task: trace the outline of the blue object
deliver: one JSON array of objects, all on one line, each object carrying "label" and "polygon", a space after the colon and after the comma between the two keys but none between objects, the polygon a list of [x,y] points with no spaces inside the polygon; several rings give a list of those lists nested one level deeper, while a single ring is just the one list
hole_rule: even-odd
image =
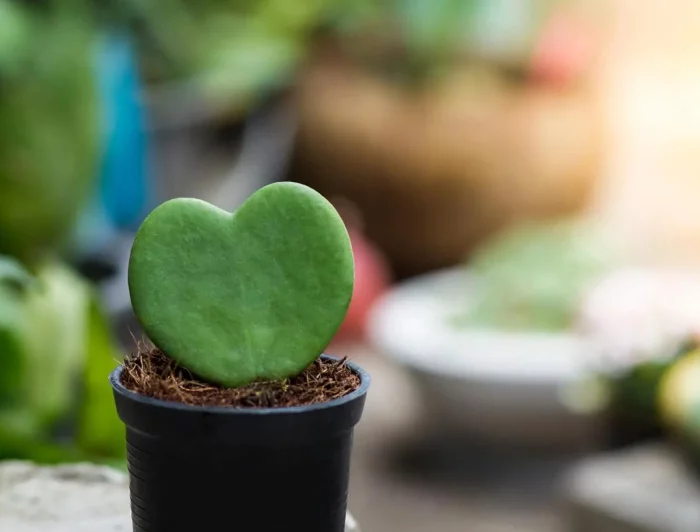
[{"label": "blue object", "polygon": [[139,225],[146,213],[149,201],[149,176],[147,159],[148,145],[143,108],[140,100],[141,84],[133,48],[129,39],[123,35],[111,35],[105,38],[99,50],[97,70],[98,80],[104,101],[103,113],[106,130],[106,148],[102,162],[99,186],[99,197],[109,220],[118,229],[132,228]]},{"label": "blue object", "polygon": [[148,160],[148,139],[144,109],[140,101],[141,83],[133,46],[128,36],[120,33],[104,35],[97,48],[96,79],[102,102],[103,147],[95,193],[92,201],[81,218],[77,231],[78,249],[84,253],[89,253],[99,247],[104,246],[107,240],[116,233],[134,231],[144,218],[150,206],[151,188]]}]

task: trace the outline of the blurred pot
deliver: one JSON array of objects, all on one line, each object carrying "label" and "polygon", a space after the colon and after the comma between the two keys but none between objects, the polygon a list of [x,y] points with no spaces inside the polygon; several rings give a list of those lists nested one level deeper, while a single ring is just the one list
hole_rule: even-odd
[{"label": "blurred pot", "polygon": [[359,205],[366,224],[367,233],[387,254],[398,275],[409,275],[458,263],[482,238],[511,220],[525,217],[559,215],[578,209],[586,200],[599,166],[600,149],[598,112],[593,98],[583,89],[510,84],[489,69],[454,71],[448,79],[423,91],[411,92],[363,70],[341,53],[327,47],[323,53],[316,56],[302,77],[296,94],[300,117],[293,166],[294,180],[303,181],[328,196],[344,196]]},{"label": "blurred pot", "polygon": [[448,269],[415,278],[399,285],[374,308],[369,334],[372,343],[383,353],[410,372],[426,408],[425,424],[427,432],[490,444],[535,449],[555,449],[565,451],[576,451],[599,447],[603,439],[604,424],[598,410],[574,408],[566,395],[587,378],[586,362],[590,354],[588,344],[572,333],[514,332],[458,327],[450,320],[462,312],[477,282],[462,270]]}]

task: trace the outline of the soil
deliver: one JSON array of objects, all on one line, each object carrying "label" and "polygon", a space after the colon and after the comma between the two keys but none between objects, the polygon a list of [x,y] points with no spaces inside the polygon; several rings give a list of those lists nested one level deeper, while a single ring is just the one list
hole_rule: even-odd
[{"label": "soil", "polygon": [[153,398],[198,406],[226,406],[243,408],[282,407],[302,406],[325,402],[345,396],[358,388],[360,384],[360,378],[346,365],[345,360],[324,360],[320,358],[316,360],[298,376],[284,380],[257,382],[237,388],[225,388],[203,381],[168,357],[160,349],[149,347],[140,347],[138,352],[127,357],[124,362],[124,370],[121,377],[122,385],[132,391]]}]

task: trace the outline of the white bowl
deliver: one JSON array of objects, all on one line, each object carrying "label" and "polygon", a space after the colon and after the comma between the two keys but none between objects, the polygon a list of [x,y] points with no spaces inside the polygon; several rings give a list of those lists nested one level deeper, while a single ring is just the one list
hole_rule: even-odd
[{"label": "white bowl", "polygon": [[415,278],[399,285],[377,304],[370,319],[369,336],[373,346],[412,373],[427,408],[427,420],[432,429],[469,436],[482,441],[529,446],[589,446],[600,437],[600,416],[582,413],[565,400],[587,377],[586,364],[591,348],[584,340],[570,333],[511,332],[458,327],[450,320],[466,309],[476,281],[464,269],[450,269]]}]

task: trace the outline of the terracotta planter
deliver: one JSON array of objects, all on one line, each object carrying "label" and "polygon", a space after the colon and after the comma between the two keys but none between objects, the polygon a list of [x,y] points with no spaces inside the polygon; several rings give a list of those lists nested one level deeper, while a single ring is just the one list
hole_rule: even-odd
[{"label": "terracotta planter", "polygon": [[410,92],[393,83],[367,73],[338,52],[326,51],[311,64],[297,87],[299,123],[292,178],[308,184],[328,196],[342,196],[356,203],[363,214],[368,237],[381,245],[399,276],[415,274],[460,262],[481,239],[510,220],[523,217],[556,215],[576,210],[584,204],[595,180],[600,160],[599,120],[594,99],[583,89],[560,90],[509,83],[493,75],[455,72],[448,80],[425,91]]}]

